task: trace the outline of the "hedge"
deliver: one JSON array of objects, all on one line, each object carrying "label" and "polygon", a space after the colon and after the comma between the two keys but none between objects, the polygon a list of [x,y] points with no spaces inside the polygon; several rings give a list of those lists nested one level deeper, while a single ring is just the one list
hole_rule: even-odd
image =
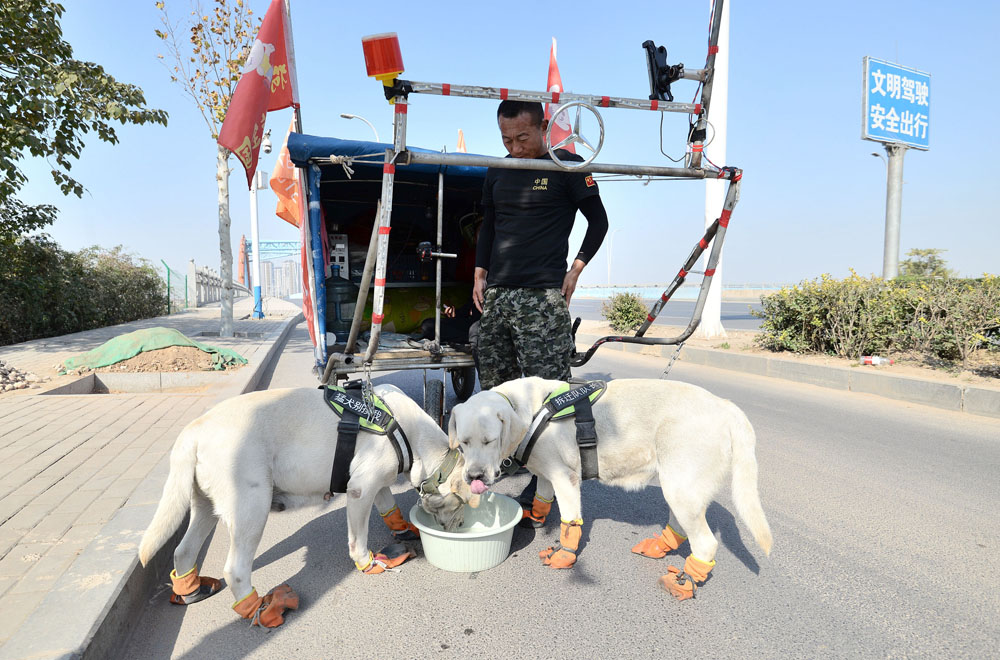
[{"label": "hedge", "polygon": [[813,352],[831,354],[853,359],[866,355],[913,351],[948,360],[961,361],[964,367],[973,351],[993,349],[991,339],[1000,335],[1000,278],[991,274],[980,278],[901,279],[863,278],[854,273],[841,281],[827,275],[789,287],[762,299],[763,310],[754,314],[764,319],[757,340],[762,347],[776,351]]},{"label": "hedge", "polygon": [[78,252],[65,251],[44,234],[0,242],[0,346],[103,327],[161,315],[166,312],[165,285],[152,264],[129,254],[120,246],[109,249],[94,246]]}]

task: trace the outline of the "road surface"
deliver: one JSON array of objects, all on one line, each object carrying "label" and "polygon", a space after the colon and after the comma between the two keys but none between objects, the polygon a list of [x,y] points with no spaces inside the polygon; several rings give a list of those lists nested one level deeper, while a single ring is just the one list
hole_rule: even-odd
[{"label": "road surface", "polygon": [[[271,514],[254,566],[254,583],[261,592],[288,581],[301,596],[301,610],[289,614],[283,627],[269,631],[250,627],[230,610],[233,595],[227,591],[188,608],[168,605],[166,587],[151,596],[135,635],[121,650],[127,658],[573,658],[639,658],[996,657],[1000,628],[1000,535],[996,511],[1000,508],[1000,421],[812,386],[681,364],[676,364],[668,377],[697,384],[740,405],[756,428],[761,498],[776,541],[770,558],[757,548],[734,512],[727,483],[708,510],[708,522],[720,540],[716,569],[694,599],[678,604],[656,586],[668,563],[682,565],[676,554],[656,561],[629,553],[633,543],[660,530],[667,514],[658,487],[631,494],[590,481],[583,484],[585,543],[575,569],[557,572],[541,566],[536,554],[558,537],[556,522],[538,531],[515,530],[512,555],[497,568],[477,574],[453,574],[433,568],[422,556],[405,564],[397,575],[361,576],[348,557],[342,495],[325,507]],[[300,324],[262,387],[314,386],[308,337]],[[602,349],[577,376],[659,378],[668,360]],[[203,573],[220,577],[229,540],[223,526],[218,527],[203,561]],[[411,373],[378,376],[420,396],[421,376]],[[391,541],[381,522],[373,518],[371,543],[375,548]],[[497,491],[516,495],[528,477],[518,476],[497,484]],[[404,512],[415,503],[414,494],[401,483],[394,488]]]}]

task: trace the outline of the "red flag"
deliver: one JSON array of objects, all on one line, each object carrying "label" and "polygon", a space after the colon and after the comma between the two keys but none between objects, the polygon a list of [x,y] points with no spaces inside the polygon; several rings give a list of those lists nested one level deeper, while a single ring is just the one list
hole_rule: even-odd
[{"label": "red flag", "polygon": [[298,107],[298,101],[294,89],[295,74],[286,40],[288,25],[283,0],[272,0],[243,68],[243,73],[234,92],[218,138],[218,143],[233,152],[245,167],[249,187],[256,169],[260,144],[263,136],[266,112],[293,106]]},{"label": "red flag", "polygon": [[[563,92],[563,88],[557,62],[556,51],[556,40],[553,36],[549,63],[547,88],[549,92]],[[551,144],[557,144],[568,136],[572,130],[570,121],[567,113],[562,112],[555,120],[551,133]],[[545,104],[545,118],[551,120],[552,104]],[[563,148],[573,153],[576,153],[574,144],[570,144]]]}]

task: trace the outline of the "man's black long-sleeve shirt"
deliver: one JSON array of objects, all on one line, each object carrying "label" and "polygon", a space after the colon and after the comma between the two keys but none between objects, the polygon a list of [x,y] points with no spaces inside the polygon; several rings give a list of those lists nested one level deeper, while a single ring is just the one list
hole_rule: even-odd
[{"label": "man's black long-sleeve shirt", "polygon": [[[578,208],[583,212],[589,224],[581,249],[576,258],[588,263],[600,246],[608,228],[607,215],[600,200],[598,186],[589,173],[574,171],[546,171],[491,168],[487,171],[483,197],[485,213],[477,244],[476,266],[488,270],[487,285],[530,288],[560,288],[567,270],[569,238]],[[559,159],[581,161],[580,156],[560,150]],[[541,158],[550,159],[547,153]]]}]

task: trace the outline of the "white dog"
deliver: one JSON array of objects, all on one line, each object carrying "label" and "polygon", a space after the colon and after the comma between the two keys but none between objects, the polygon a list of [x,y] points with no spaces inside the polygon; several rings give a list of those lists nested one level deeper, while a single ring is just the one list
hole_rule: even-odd
[{"label": "white dog", "polygon": [[[321,502],[330,487],[339,419],[316,387],[255,392],[226,400],[183,428],[171,453],[169,474],[155,515],[140,544],[139,557],[144,566],[180,525],[189,507],[191,514],[187,530],[174,555],[172,603],[189,604],[220,591],[220,581],[199,575],[194,561],[219,517],[229,529],[230,547],[223,574],[236,599],[235,611],[255,624],[271,627],[280,625],[285,608],[296,609],[299,598],[284,584],[261,598],[251,586],[251,566],[270,509]],[[402,518],[389,487],[397,478],[399,460],[387,436],[370,433],[362,428],[358,434],[346,490],[349,552],[358,569],[374,575],[413,556],[407,550],[394,557],[371,553],[367,544],[369,517],[374,504],[391,530],[398,535],[416,534],[416,528]],[[465,499],[470,499],[468,486],[461,480],[461,459],[450,450],[447,436],[420,407],[395,386],[381,385],[373,389],[389,408],[412,448],[411,484],[424,492],[421,502],[447,530],[462,524]]]},{"label": "white dog", "polygon": [[[705,518],[706,510],[731,468],[732,492],[737,511],[764,552],[769,554],[773,538],[758,497],[754,431],[740,408],[694,385],[662,380],[630,379],[609,381],[605,392],[592,408],[597,434],[597,461],[601,482],[637,491],[657,477],[670,510],[670,522],[660,536],[645,540],[633,548],[634,552],[659,559],[689,537],[691,550],[682,571],[672,566],[659,582],[680,601],[693,596],[696,582],[704,582],[713,566],[718,543]],[[473,492],[485,490],[499,475],[502,461],[514,454],[547,397],[565,383],[532,377],[511,381],[475,395],[452,411],[449,433],[451,443],[465,454],[464,477]],[[565,569],[574,565],[581,535],[581,456],[573,420],[550,421],[538,437],[525,464],[538,478],[536,498],[524,517],[543,523],[554,496],[558,501],[562,521],[559,545],[539,553],[545,565]]]}]

